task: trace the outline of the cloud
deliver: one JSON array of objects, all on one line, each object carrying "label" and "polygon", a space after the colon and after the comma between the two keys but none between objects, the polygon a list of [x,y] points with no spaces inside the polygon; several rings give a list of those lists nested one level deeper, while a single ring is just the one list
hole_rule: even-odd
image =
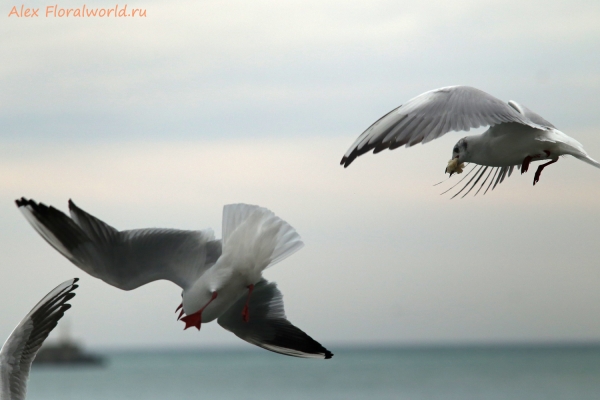
[{"label": "cloud", "polygon": [[[114,140],[124,136],[163,138],[167,135],[181,138],[256,135],[297,135],[326,129],[337,135],[360,126],[402,102],[432,88],[454,84],[471,84],[504,99],[514,98],[545,114],[559,117],[559,122],[583,129],[600,123],[591,100],[597,98],[598,80],[596,52],[598,27],[594,20],[598,6],[592,2],[565,3],[553,2],[428,2],[288,2],[260,1],[250,3],[232,0],[223,2],[136,2],[131,5],[149,8],[149,18],[137,20],[37,20],[28,25],[8,17],[2,27],[0,57],[7,61],[0,66],[0,119],[3,137],[20,136],[66,140]],[[64,6],[80,4],[70,0]]]}]

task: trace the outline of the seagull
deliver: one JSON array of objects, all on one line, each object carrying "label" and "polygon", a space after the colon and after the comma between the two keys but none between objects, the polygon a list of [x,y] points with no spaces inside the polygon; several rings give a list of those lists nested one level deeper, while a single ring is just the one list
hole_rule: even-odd
[{"label": "seagull", "polygon": [[72,306],[66,302],[76,295],[72,292],[77,288],[78,277],[60,284],[42,299],[25,317],[13,331],[0,350],[0,400],[21,400],[25,399],[30,367],[38,351],[49,334],[55,327],[64,314]]},{"label": "seagull", "polygon": [[463,188],[454,197],[470,185],[469,193],[488,171],[476,195],[492,175],[484,195],[493,183],[493,189],[507,177],[511,175],[515,166],[525,173],[532,161],[550,160],[538,166],[534,176],[533,185],[539,182],[542,171],[547,166],[557,162],[559,156],[571,155],[600,169],[600,163],[590,157],[579,142],[560,131],[552,124],[526,107],[514,101],[504,102],[478,89],[467,86],[449,86],[426,92],[414,98],[383,116],[362,133],[343,156],[340,164],[347,168],[355,158],[372,150],[377,153],[386,149],[392,150],[401,146],[409,147],[419,143],[427,143],[451,131],[465,131],[483,126],[490,126],[483,134],[465,137],[459,140],[453,148],[452,155],[445,172],[450,174],[461,173],[467,162],[475,165],[463,179],[479,166],[475,173]]},{"label": "seagull", "polygon": [[182,288],[182,304],[176,309],[186,328],[195,327],[200,330],[201,324],[216,320],[224,328],[249,343],[280,354],[306,358],[331,358],[333,354],[301,330],[290,323],[286,317],[281,293],[275,284],[262,278],[263,270],[286,258],[301,248],[303,243],[295,229],[268,209],[253,205],[233,204],[224,206],[222,223],[223,239],[216,241],[212,229],[193,231],[166,229],[142,229],[119,231],[79,208],[69,199],[70,217],[55,208],[24,198],[16,200],[17,206],[37,232],[54,248],[83,271],[121,290],[131,290],[153,281],[162,279],[170,281]]}]

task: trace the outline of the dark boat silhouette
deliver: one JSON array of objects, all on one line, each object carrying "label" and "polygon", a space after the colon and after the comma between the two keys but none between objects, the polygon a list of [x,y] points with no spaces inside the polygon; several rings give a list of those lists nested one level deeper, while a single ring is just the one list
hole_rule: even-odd
[{"label": "dark boat silhouette", "polygon": [[85,352],[80,344],[76,342],[70,337],[68,325],[63,322],[60,327],[60,337],[58,341],[54,343],[48,343],[44,344],[37,354],[33,362],[33,366],[76,365],[99,366],[105,365],[105,357],[96,354]]}]

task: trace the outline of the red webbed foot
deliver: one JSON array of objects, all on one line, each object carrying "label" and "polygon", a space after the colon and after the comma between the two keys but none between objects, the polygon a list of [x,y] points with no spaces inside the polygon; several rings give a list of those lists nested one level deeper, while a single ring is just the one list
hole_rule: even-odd
[{"label": "red webbed foot", "polygon": [[251,295],[254,288],[254,285],[252,284],[248,286],[249,291],[248,296],[246,302],[242,311],[242,318],[244,322],[249,322],[249,310],[248,306],[250,298]]},{"label": "red webbed foot", "polygon": [[200,330],[201,325],[202,313],[203,309],[193,314],[189,315],[188,315],[180,319],[186,324],[186,325],[184,329],[185,330],[193,326]]},{"label": "red webbed foot", "polygon": [[184,312],[182,308],[180,315],[181,321],[185,322],[186,325],[184,329],[185,330],[193,326],[200,330],[202,318],[202,313],[208,306],[211,302],[217,298],[218,294],[217,292],[213,292],[211,298],[206,305],[196,312],[192,314],[186,316],[182,318],[181,317]]}]

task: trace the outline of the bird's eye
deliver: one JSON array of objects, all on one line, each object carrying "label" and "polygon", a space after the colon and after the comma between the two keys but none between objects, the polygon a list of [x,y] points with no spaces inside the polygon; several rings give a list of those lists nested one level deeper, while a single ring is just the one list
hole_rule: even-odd
[{"label": "bird's eye", "polygon": [[458,153],[459,149],[458,150],[458,146],[455,146],[453,150],[453,152]]}]

